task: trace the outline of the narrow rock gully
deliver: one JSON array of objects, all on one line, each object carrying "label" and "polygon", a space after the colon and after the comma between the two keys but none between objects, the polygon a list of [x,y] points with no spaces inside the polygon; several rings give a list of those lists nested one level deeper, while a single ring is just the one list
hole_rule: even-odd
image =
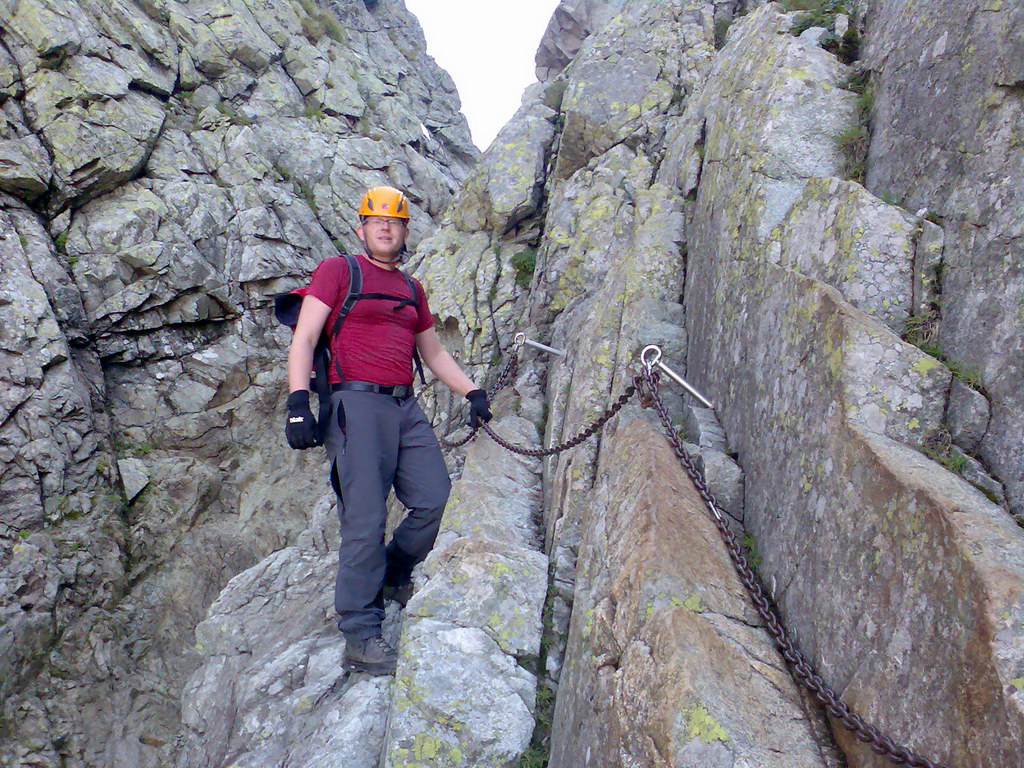
[{"label": "narrow rock gully", "polygon": [[[732,643],[776,697],[785,681],[785,665],[774,653],[763,627],[779,627],[765,608],[765,597],[713,494],[733,495],[729,482],[704,457],[716,449],[672,440],[677,458],[690,465],[689,450],[702,468],[687,467],[696,485],[682,478],[651,418],[644,419],[637,407],[656,405],[663,426],[672,424],[657,391],[645,388],[607,447],[634,454],[612,459],[624,470],[598,496],[621,503],[602,512],[611,529],[597,540],[583,536],[578,604],[587,624],[570,639],[552,633],[548,559],[544,552],[542,466],[537,458],[510,451],[488,438],[469,443],[434,549],[416,573],[416,593],[402,612],[390,604],[384,631],[400,650],[395,678],[346,673],[340,665],[345,645],[334,630],[330,599],[337,535],[331,496],[320,500],[312,524],[294,547],[280,551],[232,580],[196,630],[197,649],[206,659],[185,690],[179,766],[357,766],[395,768],[426,766],[505,766],[527,768],[549,764],[553,705],[562,659],[571,658],[569,679],[577,695],[582,681],[575,669],[582,657],[619,679],[630,677],[628,653],[614,636],[639,638],[648,666],[645,683],[623,707],[636,718],[658,700],[659,689],[651,678],[663,675],[675,701],[686,701],[691,679],[677,692],[680,675],[706,652],[714,674],[716,644],[696,637],[678,619],[690,614]],[[790,695],[772,708],[804,707],[794,742],[789,728],[762,738],[744,717],[752,751],[807,758],[800,764],[830,766],[843,764],[816,712]],[[494,430],[514,446],[535,446],[541,441],[542,385],[530,369],[496,394]],[[718,763],[737,750],[724,726],[700,703],[683,711],[682,739],[674,738],[678,758]],[[661,632],[616,626],[617,601],[631,601],[620,587],[594,607],[585,607],[600,577],[637,580],[632,601],[645,593],[643,561],[655,560],[659,587],[641,612],[626,605],[630,623],[659,614]],[[747,596],[730,583],[728,606],[703,592],[731,579],[724,557],[703,573],[680,561],[679,553],[721,548],[708,525],[707,510],[722,521],[721,531],[743,583],[763,610],[754,618]],[[681,496],[703,542],[685,541],[694,531],[658,518]],[[603,614],[614,651],[590,639],[597,612]],[[651,467],[635,459],[652,456],[670,487],[651,490]],[[711,411],[705,412],[696,438],[721,431]],[[904,765],[934,765],[907,752],[894,751]],[[787,661],[805,664],[797,651],[783,639]],[[562,719],[571,725],[580,718],[563,706]],[[654,533],[663,547],[637,544]],[[548,644],[555,645],[555,664],[547,666]],[[627,444],[647,445],[637,454]],[[698,424],[694,407],[689,422]]]}]

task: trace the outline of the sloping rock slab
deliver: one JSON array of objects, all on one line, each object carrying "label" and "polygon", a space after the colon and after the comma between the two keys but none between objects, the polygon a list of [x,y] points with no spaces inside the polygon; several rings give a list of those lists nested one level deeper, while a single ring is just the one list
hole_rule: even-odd
[{"label": "sloping rock slab", "polygon": [[[786,21],[767,5],[739,22],[702,95],[707,140],[692,221],[686,292],[690,343],[687,365],[692,382],[724,404],[719,413],[746,474],[746,523],[758,542],[764,577],[779,586],[776,595],[784,618],[804,652],[845,701],[882,730],[933,760],[956,766],[1019,766],[1024,720],[1024,536],[1006,514],[968,484],[919,452],[942,435],[952,372],[849,303],[858,301],[858,285],[832,276],[796,251],[781,257],[770,249],[779,224],[795,224],[818,189],[840,170],[835,134],[849,107],[839,66],[786,33]],[[878,768],[891,764],[836,726],[836,734],[852,766]],[[862,287],[896,285],[886,267],[861,258]],[[890,231],[900,223],[890,212],[863,223],[875,229],[871,236],[899,244]],[[772,120],[765,105],[777,103],[786,119]]]},{"label": "sloping rock slab", "polygon": [[[206,658],[184,689],[182,715],[185,728],[185,743],[177,768],[219,768],[224,765],[248,768],[276,765],[315,767],[378,768],[392,684],[391,678],[348,674],[343,671],[344,640],[333,624],[333,583],[336,566],[336,524],[332,536],[325,533],[323,524],[335,514],[326,496],[317,509],[317,524],[303,535],[299,545],[281,550],[231,580],[196,630],[197,650]],[[384,628],[394,634],[392,620]]]},{"label": "sloping rock slab", "polygon": [[630,765],[717,768],[742,765],[776,768],[828,765],[812,734],[813,720],[803,711],[800,697],[770,639],[760,625],[701,500],[658,430],[641,420],[632,420],[617,429],[602,449],[602,482],[597,488],[595,509],[585,524],[578,562],[576,597],[566,661],[559,688],[550,766],[557,768]]},{"label": "sloping rock slab", "polygon": [[[386,750],[386,768],[464,767],[515,768],[533,735],[537,681],[534,673],[523,666],[539,656],[542,627],[541,617],[547,588],[547,559],[537,548],[533,521],[539,505],[539,462],[510,453],[483,436],[467,449],[463,477],[455,484],[436,547],[423,565],[417,591],[406,608]],[[494,422],[494,430],[514,443],[534,445],[540,440],[534,424],[513,415]]]}]

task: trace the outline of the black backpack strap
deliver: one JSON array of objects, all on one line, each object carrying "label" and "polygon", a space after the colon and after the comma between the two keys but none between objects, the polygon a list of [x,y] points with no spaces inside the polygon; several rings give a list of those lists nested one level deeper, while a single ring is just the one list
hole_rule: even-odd
[{"label": "black backpack strap", "polygon": [[[340,332],[343,322],[358,300],[367,298],[393,300],[399,303],[393,310],[397,311],[406,306],[419,307],[418,294],[414,280],[406,272],[401,272],[407,283],[410,293],[410,298],[374,293],[362,294],[363,278],[361,267],[357,258],[350,254],[342,254],[347,262],[349,270],[349,283],[348,290],[333,324],[327,342]],[[413,361],[422,383],[426,384],[422,362],[414,345],[413,354]],[[339,360],[336,357],[333,361],[340,381],[344,379]],[[323,379],[326,383],[326,372]]]},{"label": "black backpack strap", "polygon": [[[410,304],[418,310],[419,304],[418,297],[418,293],[415,282],[411,276],[403,270],[402,274],[405,279],[410,291]],[[426,386],[426,382],[421,359],[418,350],[414,344],[413,351],[413,361],[417,372],[423,386]]]},{"label": "black backpack strap", "polygon": [[409,303],[418,309],[419,303],[418,299],[419,295],[417,290],[415,280],[407,273],[401,270],[401,273],[405,279],[410,292],[410,298]]},{"label": "black backpack strap", "polygon": [[330,333],[329,338],[336,336],[340,331],[342,324],[357,300],[366,297],[362,294],[363,278],[361,268],[356,257],[350,254],[344,254],[343,258],[347,261],[349,273],[349,284],[347,292]]},{"label": "black backpack strap", "polygon": [[423,365],[417,348],[414,345],[413,352],[413,361],[417,372],[422,384],[426,387],[426,382],[424,374]]},{"label": "black backpack strap", "polygon": [[398,311],[406,306],[411,306],[418,309],[418,302],[408,298],[390,294],[374,293],[360,293],[353,298],[358,299],[376,299],[393,301],[398,302],[392,311]]},{"label": "black backpack strap", "polygon": [[[349,274],[349,284],[348,289],[328,338],[328,344],[338,334],[345,319],[350,312],[358,299],[362,297],[363,274],[357,258],[350,254],[343,254],[348,266]],[[335,357],[334,362],[339,379],[345,381],[340,365],[340,361]]]}]

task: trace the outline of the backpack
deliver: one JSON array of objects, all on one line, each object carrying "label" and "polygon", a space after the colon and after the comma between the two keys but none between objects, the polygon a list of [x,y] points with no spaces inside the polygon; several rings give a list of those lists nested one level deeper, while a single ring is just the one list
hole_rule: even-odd
[{"label": "backpack", "polygon": [[[363,275],[358,259],[350,254],[341,254],[348,264],[349,274],[349,285],[335,321],[329,331],[322,332],[314,349],[312,370],[313,388],[319,398],[317,436],[321,443],[325,435],[330,412],[330,385],[328,381],[328,368],[331,363],[330,342],[340,332],[343,322],[358,300],[367,298],[393,300],[399,303],[392,310],[397,311],[408,305],[418,309],[419,303],[415,282],[406,272],[399,270],[406,282],[410,292],[409,297],[375,293],[362,293]],[[274,297],[274,310],[276,321],[294,330],[297,324],[302,301],[308,290],[304,287]],[[422,363],[417,350],[414,346],[413,359],[416,370],[422,383],[426,384]],[[335,359],[334,363],[339,379],[344,380],[339,360]]]}]

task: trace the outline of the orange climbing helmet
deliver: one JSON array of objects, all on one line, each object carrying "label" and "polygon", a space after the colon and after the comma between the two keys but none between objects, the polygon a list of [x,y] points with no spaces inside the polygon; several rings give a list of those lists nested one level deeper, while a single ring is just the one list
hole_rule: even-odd
[{"label": "orange climbing helmet", "polygon": [[387,186],[379,186],[368,190],[363,197],[359,209],[359,215],[360,219],[367,216],[375,216],[399,218],[407,221],[411,218],[408,209],[408,203],[404,194],[397,189]]}]

